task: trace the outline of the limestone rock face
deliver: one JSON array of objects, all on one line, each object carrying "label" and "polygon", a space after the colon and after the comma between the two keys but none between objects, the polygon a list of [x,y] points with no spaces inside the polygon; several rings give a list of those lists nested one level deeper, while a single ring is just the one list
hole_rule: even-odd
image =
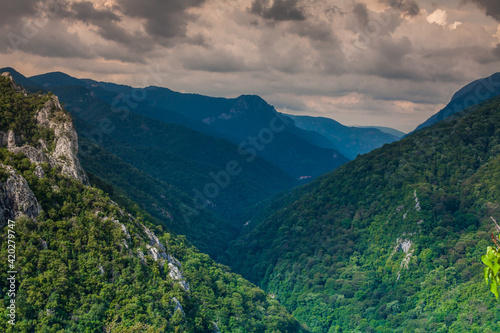
[{"label": "limestone rock face", "polygon": [[54,149],[49,152],[48,143],[41,140],[39,142],[41,148],[37,148],[27,145],[17,147],[22,140],[11,130],[7,132],[0,131],[0,146],[6,147],[11,151],[15,153],[23,152],[32,163],[39,165],[43,163],[47,163],[52,167],[61,166],[63,175],[76,179],[87,185],[89,184],[88,178],[80,164],[78,157],[78,137],[70,116],[62,111],[62,108],[57,97],[53,96],[36,114],[36,119],[40,127],[52,129],[55,134],[54,145]]},{"label": "limestone rock face", "polygon": [[11,167],[0,164],[0,168],[7,172],[9,176],[6,181],[0,183],[0,223],[4,223],[9,219],[16,219],[23,215],[24,215],[30,218],[36,218],[42,210],[40,205],[25,179],[20,175]]},{"label": "limestone rock face", "polygon": [[[57,97],[53,96],[35,115],[38,126],[54,130],[54,141],[49,150],[49,143],[40,139],[36,147],[29,145],[20,146],[24,140],[20,135],[11,130],[0,131],[0,147],[5,147],[10,151],[16,153],[24,153],[31,163],[36,164],[35,174],[41,179],[46,175],[40,165],[45,163],[53,167],[60,166],[63,175],[76,179],[87,185],[89,184],[88,178],[80,164],[78,157],[78,138],[70,115],[64,112]],[[0,182],[0,224],[4,224],[7,219],[15,219],[23,215],[33,218],[37,217],[41,211],[41,207],[26,180],[11,167],[0,164],[0,169],[9,176],[4,182]],[[16,92],[27,94],[23,88],[15,84],[11,78]],[[10,76],[4,72],[3,76]]]},{"label": "limestone rock face", "polygon": [[54,110],[58,111],[63,110],[57,97],[54,96],[51,100],[46,103],[43,108],[40,109],[36,116],[38,122],[40,126],[47,127],[55,131],[55,147],[54,151],[50,153],[50,157],[54,159],[57,164],[62,166],[62,173],[65,175],[79,180],[85,184],[89,183],[88,179],[83,169],[80,164],[78,157],[78,137],[70,116],[66,114],[62,117],[64,119],[53,119],[50,113]]}]

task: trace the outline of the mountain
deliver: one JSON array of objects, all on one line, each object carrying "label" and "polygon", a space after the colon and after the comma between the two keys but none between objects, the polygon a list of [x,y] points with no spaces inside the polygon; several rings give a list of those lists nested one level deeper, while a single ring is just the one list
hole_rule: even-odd
[{"label": "mountain", "polygon": [[[1,311],[0,324],[6,332],[64,331],[76,332],[302,332],[302,328],[277,301],[224,266],[219,265],[190,245],[183,236],[177,236],[155,223],[148,214],[136,208],[133,214],[109,199],[103,191],[88,185],[88,179],[78,160],[78,138],[69,114],[61,108],[57,96],[30,94],[15,84],[10,76],[2,75],[0,79],[0,238],[0,263],[5,269],[0,272]],[[176,223],[185,223],[181,218]]]},{"label": "mountain", "polygon": [[[65,76],[63,80],[75,85],[85,84],[88,89],[105,102],[118,108],[126,108],[134,112],[163,122],[183,125],[201,133],[231,141],[239,147],[240,153],[251,159],[256,155],[269,161],[296,178],[304,176],[315,177],[334,169],[348,160],[334,149],[318,147],[309,133],[296,127],[293,123],[288,123],[287,118],[283,118],[275,109],[258,96],[246,95],[231,99],[179,93],[168,89],[151,86],[144,89],[138,89],[127,86],[84,79],[72,82]],[[61,86],[61,73],[49,73],[29,78],[41,86],[53,89]]]},{"label": "mountain", "polygon": [[[97,144],[128,163],[152,176],[175,186],[192,196],[198,206],[213,206],[216,211],[229,218],[235,219],[242,213],[241,209],[278,191],[289,189],[295,185],[296,181],[274,165],[260,158],[250,159],[246,156],[240,154],[237,146],[225,140],[214,138],[175,124],[164,123],[133,112],[118,113],[108,104],[96,97],[86,87],[63,87],[59,88],[51,88],[65,103],[68,110],[74,114],[76,126],[81,135]],[[228,176],[227,171],[228,166],[238,166],[233,174]],[[108,124],[102,131],[103,121]]]},{"label": "mountain", "polygon": [[61,72],[54,72],[41,75],[37,75],[29,78],[30,81],[34,82],[40,86],[46,88],[44,89],[49,89],[57,87],[68,86],[85,86],[85,83],[80,80]]},{"label": "mountain", "polygon": [[36,92],[44,90],[43,88],[34,82],[30,80],[20,73],[18,72],[14,69],[10,67],[6,67],[1,69],[0,68],[0,73],[9,73],[10,75],[16,83],[20,85],[25,89],[28,91],[32,92]]},{"label": "mountain", "polygon": [[330,144],[328,148],[336,149],[342,154],[352,160],[358,155],[365,154],[388,143],[392,143],[400,138],[376,128],[369,128],[351,127],[345,126],[338,122],[332,119],[321,117],[302,116],[286,115],[293,120],[296,126],[304,130],[316,132],[327,138]]},{"label": "mountain", "polygon": [[398,138],[401,138],[405,136],[407,134],[403,132],[393,128],[380,126],[357,126],[355,127],[362,128],[374,128],[379,130],[383,132],[394,136]]},{"label": "mountain", "polygon": [[474,81],[464,87],[454,94],[450,102],[446,107],[417,127],[415,131],[417,131],[430,126],[454,114],[467,108],[481,103],[493,97],[500,95],[500,73],[496,73],[491,76]]},{"label": "mountain", "polygon": [[[258,203],[279,192],[287,190],[298,184],[296,180],[274,165],[257,156],[240,154],[239,147],[229,141],[197,132],[181,125],[161,122],[104,101],[110,93],[100,91],[103,98],[80,81],[59,72],[46,76],[55,80],[55,84],[45,84],[36,77],[36,81],[57,94],[66,107],[72,114],[82,143],[80,158],[87,172],[95,176],[93,184],[102,188],[116,201],[121,197],[128,197],[139,203],[141,208],[160,221],[172,231],[186,236],[197,247],[214,258],[224,253],[230,241],[236,238],[240,230],[249,219]],[[76,83],[72,85],[62,85],[56,82],[59,77],[64,82]],[[179,217],[186,221],[182,224],[176,223]],[[115,189],[116,195],[111,194]]]},{"label": "mountain", "polygon": [[230,264],[235,270],[259,285],[286,306],[299,321],[315,332],[499,332],[498,305],[484,283],[481,256],[491,243],[490,235],[496,231],[490,217],[500,220],[500,96],[458,113],[443,122],[417,132],[404,139],[366,154],[284,197],[271,205],[267,214],[232,245],[229,252]]}]

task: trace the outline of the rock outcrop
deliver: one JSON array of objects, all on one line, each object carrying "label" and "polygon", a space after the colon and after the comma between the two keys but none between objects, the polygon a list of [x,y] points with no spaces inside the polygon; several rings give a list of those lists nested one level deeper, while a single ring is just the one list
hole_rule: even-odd
[{"label": "rock outcrop", "polygon": [[4,223],[9,219],[14,220],[24,215],[30,218],[36,218],[41,211],[41,207],[26,180],[11,167],[0,164],[0,168],[10,176],[4,182],[0,182],[0,223]]},{"label": "rock outcrop", "polygon": [[[39,142],[41,148],[37,148],[27,145],[18,147],[20,139],[12,130],[8,132],[0,132],[0,146],[6,146],[11,151],[15,153],[23,152],[30,160],[33,163],[39,165],[43,163],[47,163],[52,167],[61,166],[63,175],[77,179],[86,185],[90,184],[88,178],[80,164],[78,157],[78,137],[70,115],[64,112],[57,97],[52,95],[52,98],[39,110],[35,116],[39,126],[53,130],[55,135],[52,151],[48,149],[49,144],[41,140]],[[22,88],[13,83],[14,87],[26,93]],[[6,76],[6,72],[1,75]]]},{"label": "rock outcrop", "polygon": [[[53,152],[51,152],[49,157],[53,158],[57,164],[62,166],[62,173],[67,176],[69,176],[81,181],[85,184],[89,183],[88,179],[83,169],[80,164],[78,157],[78,137],[71,118],[68,114],[62,113],[62,108],[57,97],[53,96],[38,112],[36,118],[39,125],[54,130],[55,134],[55,147]],[[60,119],[55,119],[51,116],[54,111],[60,113]]]},{"label": "rock outcrop", "polygon": [[[53,95],[35,115],[38,126],[52,130],[54,134],[54,141],[49,143],[40,139],[37,146],[26,145],[20,146],[23,141],[23,137],[12,130],[0,131],[0,147],[5,147],[13,153],[24,153],[31,162],[37,165],[35,174],[42,179],[45,175],[41,164],[47,163],[52,167],[60,166],[62,174],[80,181],[85,184],[89,184],[88,178],[80,164],[78,157],[78,138],[70,115],[64,112],[57,97]],[[0,164],[0,169],[8,175],[7,179],[0,183],[0,223],[4,223],[8,219],[15,219],[23,215],[33,218],[37,217],[41,211],[41,207],[26,180],[11,167]],[[5,73],[1,75],[10,77],[15,91],[27,95],[26,91],[21,87],[15,84],[10,75]]]},{"label": "rock outcrop", "polygon": [[[53,152],[47,149],[48,143],[41,141],[39,142],[42,148],[40,149],[27,145],[21,147],[17,147],[18,140],[12,131],[8,132],[7,147],[10,151],[17,153],[23,152],[31,162],[38,165],[46,163],[53,167],[60,166],[62,174],[80,181],[88,186],[89,183],[88,178],[80,164],[78,157],[78,138],[70,117],[70,116],[62,113],[62,109],[57,97],[53,97],[36,115],[39,125],[53,130],[55,134]],[[61,115],[59,119],[53,119],[49,113],[54,110],[59,111]]]}]

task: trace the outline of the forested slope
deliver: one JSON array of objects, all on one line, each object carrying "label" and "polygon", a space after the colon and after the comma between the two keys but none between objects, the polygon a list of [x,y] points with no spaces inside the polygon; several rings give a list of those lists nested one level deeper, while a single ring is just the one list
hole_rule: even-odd
[{"label": "forested slope", "polygon": [[[86,176],[75,171],[81,171],[78,160],[70,160],[77,155],[77,137],[69,114],[61,108],[56,97],[49,95],[30,95],[14,84],[9,76],[0,76],[0,117],[3,121],[0,130],[0,264],[3,268],[0,273],[0,328],[6,332],[263,332],[301,332],[302,328],[281,305],[255,286],[224,266],[218,264],[189,244],[184,236],[176,236],[159,225],[139,208],[133,209],[134,215],[110,200],[103,191],[85,184]],[[10,310],[13,299],[16,306],[15,326],[8,323]],[[9,280],[13,273],[16,279],[15,296],[11,293]]]},{"label": "forested slope", "polygon": [[500,308],[484,283],[481,256],[491,242],[490,233],[495,230],[490,217],[500,220],[500,98],[495,98],[398,142],[380,148],[351,162],[275,203],[270,214],[251,231],[234,244],[230,252],[232,265],[239,272],[272,293],[314,332],[349,332],[353,331],[382,332],[500,332]]}]

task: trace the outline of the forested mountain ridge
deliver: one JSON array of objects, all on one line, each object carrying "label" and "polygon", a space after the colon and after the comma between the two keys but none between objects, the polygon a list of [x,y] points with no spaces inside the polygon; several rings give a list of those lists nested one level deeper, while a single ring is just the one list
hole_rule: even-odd
[{"label": "forested mountain ridge", "polygon": [[476,105],[496,96],[500,95],[500,73],[496,73],[488,77],[473,81],[465,86],[455,93],[447,106],[443,109],[418,126],[415,131],[431,126],[436,123],[443,120],[452,115],[465,109]]},{"label": "forested mountain ridge", "polygon": [[[279,303],[249,282],[213,261],[190,245],[183,236],[176,236],[153,223],[149,216],[137,208],[132,215],[112,201],[101,190],[84,184],[87,178],[77,163],[77,137],[69,114],[60,107],[52,95],[28,94],[13,83],[9,76],[0,76],[0,107],[1,131],[7,131],[8,137],[0,143],[0,266],[6,268],[13,264],[16,272],[16,326],[8,324],[7,309],[12,303],[8,291],[7,269],[0,271],[1,311],[0,326],[7,332],[58,331],[85,332],[299,332],[303,330]],[[15,260],[8,257],[7,239],[15,243]]]},{"label": "forested mountain ridge", "polygon": [[495,231],[489,216],[499,219],[500,209],[500,98],[497,97],[453,116],[442,122],[358,158],[275,203],[268,216],[234,244],[230,251],[231,264],[234,269],[276,296],[297,318],[314,332],[341,332],[352,331],[387,332],[498,332],[500,309],[484,283],[480,257],[491,242],[490,233]]},{"label": "forested mountain ridge", "polygon": [[[319,147],[309,133],[286,121],[276,110],[259,96],[251,95],[242,95],[236,98],[220,98],[175,92],[167,88],[152,86],[141,89],[116,84],[85,79],[80,80],[63,73],[48,73],[28,78],[32,81],[45,88],[58,93],[60,88],[73,86],[84,86],[106,103],[113,104],[127,96],[126,105],[134,105],[134,112],[163,122],[178,124],[210,136],[215,136],[232,142],[243,149],[248,150],[274,164],[295,178],[306,176],[316,177],[334,169],[349,160],[335,149]],[[135,99],[129,96],[140,96]],[[126,103],[120,102],[120,107]]]},{"label": "forested mountain ridge", "polygon": [[[126,201],[119,198],[129,198],[175,233],[184,235],[200,250],[215,259],[225,252],[230,241],[236,238],[244,224],[250,219],[253,207],[274,194],[295,187],[299,182],[274,165],[258,156],[241,154],[237,145],[225,140],[207,135],[178,124],[162,122],[134,112],[136,109],[125,103],[113,104],[114,95],[88,86],[85,80],[79,80],[62,73],[54,73],[43,76],[50,79],[51,85],[40,85],[38,89],[48,89],[54,91],[72,115],[80,139],[79,157],[86,171],[92,176],[93,184],[103,189],[122,205],[126,205]],[[226,179],[227,167],[238,163],[237,173]],[[8,69],[24,82],[32,82],[13,70]]]},{"label": "forested mountain ridge", "polygon": [[79,154],[83,167],[88,173],[91,184],[101,189],[109,195],[111,199],[132,212],[137,211],[146,211],[155,219],[157,224],[161,224],[167,229],[179,235],[183,235],[202,252],[208,254],[215,259],[226,251],[229,241],[235,239],[239,233],[241,226],[237,225],[232,221],[224,219],[214,213],[209,209],[198,209],[193,203],[193,198],[171,185],[163,181],[154,178],[120,159],[99,146],[93,144],[85,138],[80,138],[80,146],[84,149],[92,148],[88,152]]}]

